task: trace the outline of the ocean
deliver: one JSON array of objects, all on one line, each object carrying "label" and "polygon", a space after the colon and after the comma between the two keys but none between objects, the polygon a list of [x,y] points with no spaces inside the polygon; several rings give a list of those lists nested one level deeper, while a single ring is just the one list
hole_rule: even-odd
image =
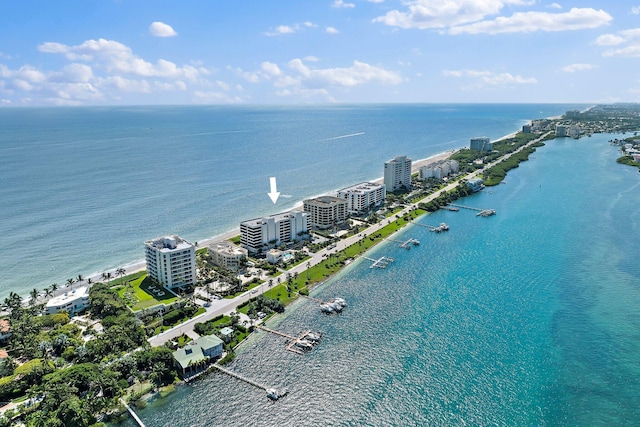
[{"label": "ocean", "polygon": [[419,218],[419,223],[433,225],[446,221],[451,231],[431,234],[426,227],[409,225],[395,239],[419,239],[420,246],[407,250],[390,241],[373,248],[369,257],[389,256],[396,260],[385,269],[370,269],[368,260],[360,259],[311,292],[316,298],[344,297],[350,305],[338,316],[325,316],[313,301],[299,300],[268,326],[294,335],[308,329],[324,333],[319,347],[302,356],[285,351],[283,339],[264,332],[255,333],[241,347],[230,369],[270,386],[289,389],[289,394],[275,403],[268,401],[263,391],[217,372],[164,398],[156,399],[138,413],[147,426],[288,426],[292,425],[363,426],[449,426],[453,425],[550,426],[623,426],[640,424],[640,265],[637,261],[637,239],[640,228],[640,175],[635,168],[616,164],[617,148],[607,144],[612,135],[595,135],[589,138],[553,140],[537,150],[528,161],[508,173],[505,183],[463,199],[460,204],[497,210],[495,217],[476,217],[472,210],[442,211]]},{"label": "ocean", "polygon": [[[213,374],[164,398],[155,400],[139,413],[147,426],[255,425],[406,426],[441,425],[637,425],[640,421],[640,290],[640,265],[637,261],[640,186],[636,169],[616,164],[617,150],[608,144],[609,135],[550,141],[506,177],[505,183],[464,199],[464,205],[495,209],[498,215],[480,219],[470,211],[438,212],[418,220],[431,226],[446,221],[452,229],[444,234],[429,233],[425,227],[407,226],[397,238],[418,238],[422,244],[407,251],[390,242],[377,246],[369,256],[391,256],[396,260],[385,270],[373,270],[360,259],[312,292],[317,298],[344,297],[350,305],[338,316],[323,316],[312,301],[300,300],[269,326],[295,334],[310,328],[325,334],[319,347],[302,357],[285,351],[283,340],[261,332],[249,338],[230,368],[271,386],[289,389],[289,394],[276,403],[269,402],[262,391],[221,374]],[[132,263],[143,257],[143,241],[172,232],[196,242],[238,227],[239,221],[292,208],[305,198],[382,176],[383,161],[401,154],[417,159],[466,145],[473,135],[497,138],[514,131],[530,119],[554,116],[583,105],[394,105],[294,107],[139,107],[0,109],[0,236],[0,298],[12,291],[25,295],[31,289]],[[271,175],[277,177],[281,197],[274,207],[267,195]]]},{"label": "ocean", "polygon": [[[13,291],[25,296],[34,288],[42,289],[54,283],[62,286],[68,278],[92,275],[126,266],[144,258],[143,241],[174,232],[195,243],[238,228],[241,221],[290,209],[304,199],[382,176],[384,161],[402,154],[417,159],[468,145],[470,137],[485,136],[495,139],[518,130],[530,119],[554,116],[583,105],[498,104],[484,105],[346,105],[283,107],[219,106],[167,107],[0,108],[0,237],[0,300]],[[270,177],[276,177],[281,196],[275,206],[268,197]]]}]

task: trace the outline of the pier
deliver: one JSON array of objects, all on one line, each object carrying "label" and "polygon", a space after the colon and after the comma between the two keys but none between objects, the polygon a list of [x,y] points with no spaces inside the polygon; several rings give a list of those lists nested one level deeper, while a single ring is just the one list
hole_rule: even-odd
[{"label": "pier", "polygon": [[298,295],[304,298],[311,300],[320,304],[324,303],[325,302],[321,300],[316,298],[311,297],[307,295],[305,295],[298,293]]},{"label": "pier", "polygon": [[221,366],[222,365],[215,364],[211,365],[220,371],[226,374],[256,387],[267,391],[269,388],[258,382],[250,379],[244,376],[234,372]]},{"label": "pier", "polygon": [[125,399],[120,398],[119,400],[124,406],[132,417],[140,427],[145,427],[145,425],[130,406],[123,400]]},{"label": "pier", "polygon": [[340,313],[347,305],[346,301],[342,298],[332,298],[326,301],[322,301],[322,300],[298,293],[298,295],[305,298],[315,302],[319,304],[322,312],[327,314]]},{"label": "pier", "polygon": [[372,262],[371,266],[370,267],[371,269],[376,268],[385,268],[389,265],[388,264],[394,261],[394,259],[389,257],[383,256],[376,260],[365,256],[362,257]]},{"label": "pier", "polygon": [[441,233],[439,232],[449,231],[449,227],[445,222],[441,223],[437,226],[433,226],[424,224],[416,223],[413,224],[428,228],[431,232]]},{"label": "pier", "polygon": [[284,337],[291,341],[286,345],[285,350],[298,354],[303,355],[304,353],[303,349],[306,350],[311,350],[314,345],[304,339],[310,334],[311,334],[311,330],[307,330],[300,335],[296,337],[282,332],[273,330],[262,326],[256,326],[256,328],[277,335]]},{"label": "pier", "polygon": [[496,214],[496,211],[492,209],[483,209],[479,208],[460,205],[454,204],[450,204],[447,206],[451,206],[455,207],[460,208],[477,211],[476,217],[477,216],[481,216],[486,217],[491,216]]},{"label": "pier", "polygon": [[385,239],[388,241],[395,242],[393,243],[398,243],[400,248],[410,249],[413,244],[413,246],[417,246],[420,244],[419,240],[411,238],[406,241],[400,241],[392,239]]},{"label": "pier", "polygon": [[228,369],[227,369],[216,363],[216,364],[211,365],[220,371],[230,376],[240,380],[246,383],[261,389],[265,391],[268,398],[275,401],[284,396],[289,392],[286,389],[280,392],[279,392],[274,388],[270,388],[260,383]]}]

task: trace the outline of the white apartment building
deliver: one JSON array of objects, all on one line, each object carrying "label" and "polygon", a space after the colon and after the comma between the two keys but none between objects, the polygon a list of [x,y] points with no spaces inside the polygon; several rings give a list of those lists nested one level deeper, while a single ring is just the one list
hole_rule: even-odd
[{"label": "white apartment building", "polygon": [[161,237],[145,242],[145,252],[148,276],[166,287],[170,289],[187,285],[195,284],[197,279],[196,272],[196,265],[195,246],[184,239],[176,235],[170,235]]},{"label": "white apartment building", "polygon": [[387,191],[392,192],[401,189],[411,189],[411,176],[412,160],[404,156],[398,156],[384,163],[384,184]]},{"label": "white apartment building", "polygon": [[77,288],[58,296],[51,298],[47,303],[45,307],[46,314],[55,314],[61,312],[68,312],[70,316],[72,316],[90,306],[89,293],[87,286]]},{"label": "white apartment building", "polygon": [[429,178],[442,179],[447,176],[453,173],[457,173],[459,170],[459,163],[455,160],[445,160],[436,162],[423,166],[419,170],[419,179],[425,179]]},{"label": "white apartment building", "polygon": [[309,213],[300,211],[291,211],[245,221],[240,224],[241,240],[241,245],[251,253],[263,253],[266,249],[306,238],[308,238],[308,234],[310,229],[310,218]]},{"label": "white apartment building", "polygon": [[238,271],[242,266],[243,261],[247,258],[248,254],[247,250],[232,243],[227,241],[222,241],[216,242],[208,246],[208,252],[214,263],[219,266],[227,268],[233,271]]},{"label": "white apartment building", "polygon": [[385,185],[366,182],[365,182],[348,187],[338,191],[338,197],[347,200],[347,211],[351,214],[360,214],[365,213],[375,208],[383,205],[386,197]]},{"label": "white apartment building", "polygon": [[347,220],[348,216],[347,205],[347,201],[341,198],[330,196],[323,196],[312,199],[303,200],[303,210],[309,213],[310,219],[311,227],[319,229],[326,229],[338,224],[342,223]]}]

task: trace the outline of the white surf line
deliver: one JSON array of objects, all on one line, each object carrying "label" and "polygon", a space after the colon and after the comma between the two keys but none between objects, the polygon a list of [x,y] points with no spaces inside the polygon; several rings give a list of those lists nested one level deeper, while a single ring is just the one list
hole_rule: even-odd
[{"label": "white surf line", "polygon": [[356,136],[364,135],[366,133],[364,132],[357,132],[359,133],[350,134],[334,137],[323,139],[319,141],[328,141],[346,138]]}]

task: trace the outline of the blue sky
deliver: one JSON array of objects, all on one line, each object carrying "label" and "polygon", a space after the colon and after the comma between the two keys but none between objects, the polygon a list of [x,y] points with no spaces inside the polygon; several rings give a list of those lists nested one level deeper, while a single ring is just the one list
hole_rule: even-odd
[{"label": "blue sky", "polygon": [[502,0],[208,0],[186,1],[107,0],[59,1],[7,0],[0,3],[0,106],[75,105],[382,103],[476,102],[573,102],[577,103],[636,102],[640,94],[640,0],[578,1]]}]

